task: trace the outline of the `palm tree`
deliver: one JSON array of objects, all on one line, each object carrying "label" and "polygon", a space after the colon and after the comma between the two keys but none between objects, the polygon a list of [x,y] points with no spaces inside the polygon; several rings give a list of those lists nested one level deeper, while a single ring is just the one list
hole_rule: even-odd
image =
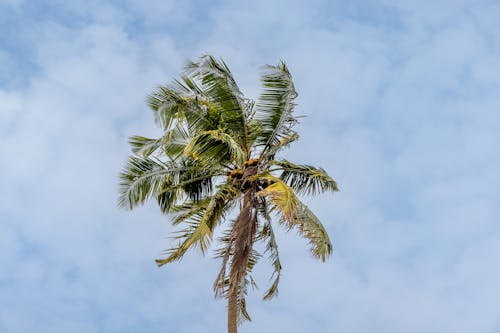
[{"label": "palm tree", "polygon": [[306,165],[299,165],[276,157],[279,152],[298,139],[298,134],[292,129],[298,121],[293,114],[294,100],[297,96],[290,73],[284,61],[275,66],[266,66],[262,75],[263,90],[257,102],[244,98],[225,62],[206,55],[186,66],[180,78],[168,86],[161,86],[147,98],[148,104],[154,113],[156,122],[163,130],[163,135],[157,140],[135,135],[129,139],[133,153],[120,175],[119,205],[129,210],[151,199],[155,199],[163,213],[170,215],[173,226],[183,226],[175,235],[177,242],[173,248],[166,250],[165,257],[156,261],[159,266],[182,259],[187,250],[198,247],[204,255],[212,241],[215,229],[220,226],[224,228],[218,240],[220,245],[215,254],[222,260],[222,267],[214,282],[215,295],[228,298],[228,333],[236,333],[238,324],[245,319],[250,320],[245,301],[248,286],[255,284],[250,274],[260,255],[253,246],[262,241],[264,252],[270,257],[274,270],[271,285],[262,298],[268,300],[276,295],[282,267],[279,258],[272,220],[288,229],[295,229],[308,240],[313,256],[324,261],[332,253],[332,246],[325,228],[307,206],[299,200],[298,195],[337,191],[337,185],[324,169]]}]

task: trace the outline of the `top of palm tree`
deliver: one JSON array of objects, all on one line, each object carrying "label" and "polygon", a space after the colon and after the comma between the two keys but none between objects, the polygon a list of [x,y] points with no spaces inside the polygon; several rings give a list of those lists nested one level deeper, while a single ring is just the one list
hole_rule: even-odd
[{"label": "top of palm tree", "polygon": [[[130,143],[133,153],[120,176],[119,206],[129,210],[151,199],[156,200],[163,213],[171,215],[172,224],[185,226],[176,232],[177,245],[166,251],[166,257],[157,261],[159,266],[181,259],[188,249],[198,246],[204,254],[210,244],[216,227],[222,225],[226,230],[219,240],[222,245],[216,252],[224,263],[214,285],[216,294],[228,297],[232,290],[238,290],[238,306],[240,319],[249,318],[244,301],[247,285],[252,281],[247,275],[261,256],[253,248],[253,242],[262,241],[273,264],[275,279],[263,299],[269,299],[276,294],[281,268],[272,223],[273,218],[287,229],[294,228],[309,241],[312,254],[323,261],[332,253],[332,246],[325,229],[318,219],[297,196],[305,194],[311,195],[337,190],[337,185],[324,169],[306,165],[298,165],[278,157],[280,152],[300,137],[294,128],[298,121],[293,112],[297,95],[287,66],[283,61],[275,66],[266,66],[262,74],[262,92],[257,101],[244,98],[225,62],[207,55],[187,64],[179,79],[166,86],[160,86],[148,97],[147,102],[154,114],[156,123],[162,128],[164,134],[160,138],[130,137]],[[231,220],[231,211],[239,209],[238,218]]]}]

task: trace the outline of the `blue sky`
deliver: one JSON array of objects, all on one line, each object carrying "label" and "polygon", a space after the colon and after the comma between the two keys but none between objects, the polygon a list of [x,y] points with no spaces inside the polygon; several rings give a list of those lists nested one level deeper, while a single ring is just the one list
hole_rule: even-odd
[{"label": "blue sky", "polygon": [[169,221],[151,204],[129,213],[116,207],[118,173],[128,155],[127,137],[134,134],[153,136],[159,133],[143,100],[155,87],[176,77],[186,60],[208,52],[225,59],[247,97],[259,95],[259,67],[285,60],[292,71],[299,95],[297,113],[308,116],[300,123],[301,140],[286,153],[287,158],[323,166],[339,182],[340,193],[306,200],[325,224],[334,242],[335,254],[325,265],[313,260],[306,250],[306,243],[293,233],[278,235],[284,268],[279,298],[268,303],[260,300],[271,270],[264,260],[257,268],[257,281],[261,287],[248,298],[253,321],[242,326],[240,332],[441,332],[475,332],[500,333],[500,225],[497,220],[500,212],[500,134],[500,4],[496,1],[175,1],[171,0],[63,1],[0,0],[0,332],[222,332],[225,328],[225,302],[214,300],[211,287],[220,263],[192,252],[182,263],[159,269],[153,262],[169,244]]}]

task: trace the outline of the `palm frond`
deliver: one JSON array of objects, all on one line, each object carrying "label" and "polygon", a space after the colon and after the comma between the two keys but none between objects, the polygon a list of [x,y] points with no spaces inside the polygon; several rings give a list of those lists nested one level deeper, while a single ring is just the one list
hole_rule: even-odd
[{"label": "palm frond", "polygon": [[178,225],[188,220],[194,216],[199,216],[203,215],[203,214],[206,209],[212,198],[208,197],[198,201],[188,200],[181,204],[173,206],[169,212],[174,215],[171,220],[172,225]]},{"label": "palm frond", "polygon": [[328,191],[339,191],[336,182],[327,173],[324,169],[314,167],[310,165],[297,165],[285,160],[280,161],[271,161],[271,164],[277,166],[276,170],[281,170],[282,172],[280,178],[285,182],[298,194],[310,194],[312,195],[322,193]]},{"label": "palm frond", "polygon": [[267,205],[265,198],[262,198],[259,206],[259,210],[265,221],[259,233],[258,239],[265,241],[265,253],[267,253],[272,262],[273,270],[271,278],[272,282],[270,288],[264,293],[263,300],[270,300],[278,294],[278,286],[280,278],[282,268],[279,256],[278,247],[275,236],[272,226],[271,222],[271,218]]},{"label": "palm frond", "polygon": [[[215,251],[216,258],[222,258],[222,265],[213,286],[216,297],[226,297],[227,299],[230,283],[230,278],[227,272],[231,257],[234,252],[234,239],[230,236],[233,234],[234,220],[232,226],[223,233],[219,240],[224,246]],[[254,267],[262,256],[259,252],[253,249],[249,255],[246,268],[248,273],[251,273]],[[255,289],[257,286],[254,280],[250,279],[251,284]]]},{"label": "palm frond", "polygon": [[296,227],[301,235],[310,241],[312,255],[324,261],[332,253],[332,246],[327,233],[325,229],[317,217],[310,211],[308,207],[299,200],[292,189],[280,179],[273,176],[260,176],[261,178],[273,180],[275,182],[257,193],[258,195],[269,198],[272,205],[273,211],[281,216],[281,222],[286,225],[289,229]]},{"label": "palm frond", "polygon": [[185,124],[190,132],[195,134],[201,131],[218,128],[218,124],[217,120],[210,116],[209,109],[214,108],[214,104],[209,102],[202,96],[195,95],[185,91],[189,88],[183,89],[178,87],[182,85],[178,80],[169,86],[159,86],[147,99],[147,103],[154,112],[155,120],[157,124],[161,126],[164,130],[168,130],[177,123]]},{"label": "palm frond", "polygon": [[[209,200],[205,199],[206,204],[206,208],[202,215],[200,220],[200,224],[205,224],[212,232],[216,225],[216,224],[221,222],[221,219],[225,216],[227,212],[233,208],[235,201],[239,194],[239,190],[235,188],[230,182],[223,184],[218,186],[217,191]],[[177,218],[176,222],[179,221]]]},{"label": "palm frond", "polygon": [[184,127],[182,123],[179,123],[171,129],[165,132],[163,139],[163,143],[162,147],[165,155],[172,160],[175,160],[182,156],[185,148],[188,145],[192,138]]},{"label": "palm frond", "polygon": [[257,289],[257,285],[253,278],[251,274],[254,267],[262,255],[255,250],[252,250],[248,259],[246,275],[245,276],[240,283],[237,300],[238,308],[238,319],[239,325],[246,320],[251,321],[251,318],[247,310],[246,303],[246,297],[248,294],[248,288],[250,285],[253,289]]},{"label": "palm frond", "polygon": [[290,227],[297,227],[301,235],[307,239],[308,239],[310,245],[310,249],[313,256],[323,261],[323,262],[332,254],[333,248],[327,232],[323,225],[313,212],[303,203],[299,202],[297,215],[290,221],[286,219],[284,222],[289,224]]},{"label": "palm frond", "polygon": [[143,157],[148,157],[162,146],[163,138],[156,139],[152,139],[141,136],[133,136],[129,138],[129,143],[131,146],[132,152],[137,155]]},{"label": "palm frond", "polygon": [[276,66],[266,66],[261,79],[263,87],[263,91],[256,105],[256,119],[260,121],[262,125],[262,131],[260,136],[257,141],[258,144],[263,146],[261,154],[261,159],[268,154],[272,146],[279,146],[280,140],[292,136],[296,132],[291,129],[297,123],[297,119],[293,115],[294,101],[297,96],[292,80],[291,75],[285,63],[282,62]]},{"label": "palm frond", "polygon": [[[227,274],[227,269],[230,265],[229,260],[230,260],[234,245],[233,240],[230,235],[231,235],[232,228],[228,229],[219,240],[226,245],[216,251],[217,257],[223,259],[221,270],[220,270],[214,283],[215,297],[221,297],[228,298],[231,282],[229,274]],[[247,264],[245,276],[239,283],[238,288],[238,292],[236,297],[237,317],[238,324],[240,324],[246,320],[251,321],[251,318],[247,310],[246,303],[246,297],[248,293],[248,287],[251,286],[257,289],[257,285],[251,275],[252,270],[258,261],[262,256],[256,250],[252,250],[249,256]]]},{"label": "palm frond", "polygon": [[195,62],[190,62],[185,69],[187,76],[197,79],[201,82],[203,93],[209,100],[219,106],[219,111],[222,116],[224,127],[228,129],[234,135],[236,140],[247,153],[249,148],[247,137],[247,126],[245,114],[245,100],[230,71],[226,64],[222,60],[218,61],[213,57],[209,55],[205,55]]},{"label": "palm frond", "polygon": [[285,135],[281,138],[274,144],[270,146],[266,154],[269,160],[273,160],[275,157],[276,153],[277,153],[287,147],[293,142],[297,140],[298,140],[299,136],[298,133],[292,131],[292,132],[287,135]]},{"label": "palm frond", "polygon": [[215,169],[204,168],[195,164],[196,165],[186,166],[181,171],[178,178],[174,178],[172,183],[165,183],[162,189],[158,194],[156,198],[161,211],[166,214],[170,213],[174,205],[180,200],[186,197],[194,201],[198,201],[212,194],[213,188],[213,178],[220,175],[219,171]]},{"label": "palm frond", "polygon": [[203,164],[209,164],[207,165],[230,163],[236,162],[239,166],[243,165],[245,158],[244,153],[241,148],[232,136],[220,130],[209,130],[201,133],[192,139],[190,143],[185,148],[184,155],[189,156]]},{"label": "palm frond", "polygon": [[186,223],[189,227],[179,232],[181,234],[176,237],[184,240],[175,247],[166,251],[168,257],[164,259],[160,259],[156,260],[157,264],[161,266],[170,262],[178,260],[185,254],[187,250],[193,246],[198,246],[204,254],[211,241],[215,226],[223,220],[226,213],[233,207],[232,203],[238,192],[229,182],[218,187],[218,191],[210,198],[206,198],[196,203],[192,202],[175,208],[176,212],[182,209],[187,210],[182,214],[178,215],[173,221],[174,224]]},{"label": "palm frond", "polygon": [[193,99],[183,95],[182,92],[167,86],[159,86],[154,92],[147,97],[147,103],[154,113],[156,123],[166,130],[170,129],[173,122],[183,117],[183,111],[193,107],[192,101]]},{"label": "palm frond", "polygon": [[237,320],[239,325],[240,325],[246,320],[251,321],[251,318],[247,310],[246,301],[246,297],[248,293],[248,286],[251,282],[249,281],[254,280],[249,276],[245,276],[240,283],[238,290],[237,301],[238,318]]},{"label": "palm frond", "polygon": [[253,192],[246,192],[243,199],[242,208],[232,227],[231,234],[232,249],[230,266],[228,296],[229,302],[236,301],[237,317],[239,321],[250,318],[246,310],[246,303],[245,299],[249,278],[248,273],[253,267],[257,258],[254,258],[255,253],[253,246],[258,228],[258,222],[256,202],[256,198]]},{"label": "palm frond", "polygon": [[170,212],[171,208],[180,200],[181,200],[183,196],[182,189],[178,186],[172,186],[171,184],[165,183],[161,191],[156,196],[156,200],[161,211],[161,212],[166,214]]},{"label": "palm frond", "polygon": [[126,166],[120,175],[119,206],[127,209],[131,209],[136,206],[142,204],[151,197],[155,197],[163,191],[166,184],[171,184],[174,178],[178,177],[181,171],[180,167],[172,163],[166,165],[149,158],[142,158],[131,156]]},{"label": "palm frond", "polygon": [[194,246],[199,246],[204,251],[208,247],[210,238],[212,233],[205,224],[200,224],[195,215],[190,222],[186,222],[187,227],[175,233],[178,235],[174,237],[182,240],[174,247],[165,251],[167,257],[163,259],[159,259],[155,260],[159,267],[172,262],[180,260],[188,250]]},{"label": "palm frond", "polygon": [[201,97],[203,96],[203,92],[202,90],[196,81],[192,78],[186,75],[181,75],[180,80],[174,80],[173,85],[175,88],[176,86],[179,91],[181,91],[185,94],[194,96]]},{"label": "palm frond", "polygon": [[[126,209],[131,209],[136,206],[142,204],[149,199],[156,198],[163,212],[167,213],[176,200],[182,194],[178,191],[191,196],[196,195],[211,193],[211,178],[222,173],[219,169],[204,167],[195,164],[189,165],[183,165],[173,161],[163,162],[149,158],[143,158],[132,156],[123,170],[120,175],[119,199],[117,204]],[[193,186],[195,183],[197,187]]]},{"label": "palm frond", "polygon": [[292,220],[297,213],[298,200],[293,190],[285,183],[280,179],[269,174],[265,175],[258,175],[254,178],[261,180],[269,181],[271,184],[257,193],[260,197],[269,198],[269,199],[273,206],[274,210],[277,210],[284,218],[288,220]]}]

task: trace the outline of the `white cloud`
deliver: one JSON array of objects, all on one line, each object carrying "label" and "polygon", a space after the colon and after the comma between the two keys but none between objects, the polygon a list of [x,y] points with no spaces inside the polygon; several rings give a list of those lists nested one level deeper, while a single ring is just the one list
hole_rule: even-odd
[{"label": "white cloud", "polygon": [[159,134],[143,101],[152,88],[177,74],[185,57],[208,51],[225,58],[247,95],[258,96],[258,66],[284,59],[289,63],[300,94],[298,112],[307,116],[299,127],[303,140],[286,154],[289,159],[324,166],[337,180],[342,191],[335,195],[306,200],[330,229],[337,253],[326,265],[314,261],[305,250],[307,244],[293,233],[279,236],[285,269],[279,298],[267,304],[258,300],[268,279],[264,261],[256,274],[261,288],[249,299],[254,321],[243,326],[241,332],[259,331],[290,332],[323,331],[355,332],[498,331],[498,264],[492,256],[499,251],[498,206],[498,131],[500,120],[496,111],[500,98],[495,70],[500,49],[500,37],[495,31],[498,4],[487,4],[483,7],[465,1],[450,7],[447,1],[423,7],[415,2],[398,3],[384,2],[387,9],[397,13],[401,31],[353,17],[332,25],[330,8],[297,2],[220,3],[206,10],[212,24],[188,51],[179,37],[157,30],[148,35],[130,34],[130,26],[136,17],[147,17],[158,30],[164,16],[186,24],[195,5],[166,2],[151,7],[132,1],[128,9],[93,4],[63,8],[86,18],[87,23],[71,28],[54,20],[41,22],[34,47],[39,71],[22,90],[0,90],[0,255],[2,291],[0,329],[7,332],[104,331],[108,332],[172,330],[184,332],[225,330],[225,303],[212,301],[211,286],[219,263],[190,254],[182,264],[158,270],[152,261],[167,245],[168,225],[153,206],[130,212],[119,212],[115,205],[118,172],[127,154],[126,137],[133,134]]}]

